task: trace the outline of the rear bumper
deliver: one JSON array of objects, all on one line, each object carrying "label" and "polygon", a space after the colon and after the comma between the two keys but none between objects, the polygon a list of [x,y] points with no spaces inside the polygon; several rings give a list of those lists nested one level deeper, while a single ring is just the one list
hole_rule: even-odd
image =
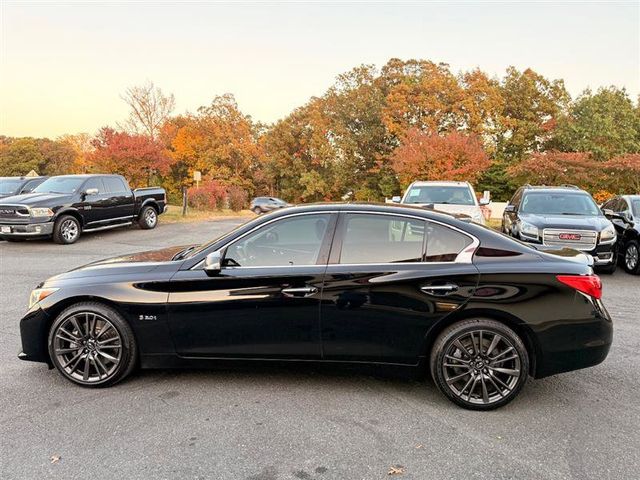
[{"label": "rear bumper", "polygon": [[602,302],[584,298],[583,294],[577,294],[576,301],[581,302],[588,301],[594,305],[592,318],[567,321],[537,334],[541,350],[536,363],[535,378],[541,378],[560,373],[594,366],[604,361],[608,354],[613,340],[613,325],[611,319]]},{"label": "rear bumper", "polygon": [[4,237],[29,237],[48,236],[53,233],[53,222],[46,222],[44,223],[14,224],[0,223],[0,235]]}]

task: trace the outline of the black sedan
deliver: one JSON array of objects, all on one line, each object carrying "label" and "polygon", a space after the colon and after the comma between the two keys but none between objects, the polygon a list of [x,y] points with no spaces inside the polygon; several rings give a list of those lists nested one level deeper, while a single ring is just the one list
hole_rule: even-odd
[{"label": "black sedan", "polygon": [[205,245],[164,249],[105,260],[50,278],[32,291],[29,310],[21,321],[22,359],[47,363],[75,384],[89,387],[108,386],[126,378],[137,364],[144,368],[200,366],[243,361],[361,363],[430,372],[438,388],[452,401],[466,408],[484,410],[505,405],[519,393],[529,376],[537,378],[595,365],[605,360],[612,340],[612,322],[601,301],[601,280],[593,274],[590,257],[573,250],[559,250],[549,253],[462,219],[415,207],[361,204],[324,204],[293,207],[262,216]]}]

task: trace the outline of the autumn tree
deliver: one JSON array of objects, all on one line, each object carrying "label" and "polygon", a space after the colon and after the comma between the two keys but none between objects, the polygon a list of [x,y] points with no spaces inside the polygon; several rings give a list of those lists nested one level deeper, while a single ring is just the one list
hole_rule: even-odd
[{"label": "autumn tree", "polygon": [[37,139],[29,137],[24,138],[6,139],[0,151],[0,176],[19,176],[26,175],[29,171],[33,170],[42,175],[45,165],[45,158],[40,149],[40,146]]},{"label": "autumn tree", "polygon": [[89,155],[89,160],[97,172],[120,174],[126,177],[132,186],[148,186],[150,182],[150,177],[157,173],[163,174],[167,172],[169,162],[161,144],[143,135],[134,135],[129,133],[116,131],[110,128],[106,127],[100,130],[92,142],[94,149]]},{"label": "autumn tree", "polygon": [[455,132],[444,135],[431,134],[423,132],[417,129],[411,129],[403,139],[401,144],[395,151],[392,158],[393,168],[397,173],[404,187],[415,180],[456,180],[474,182],[478,177],[489,165],[490,161],[484,150],[481,142],[477,136],[470,136]]},{"label": "autumn tree", "polygon": [[611,87],[599,89],[594,95],[590,90],[586,90],[572,105],[568,114],[560,119],[553,138],[549,143],[549,147],[565,151],[591,152],[594,158],[601,161],[607,160],[615,156],[640,152],[640,117],[637,110],[625,90]]},{"label": "autumn tree", "polygon": [[628,194],[638,194],[640,191],[640,154],[636,153],[615,157],[606,162],[602,166],[606,175],[603,180],[603,187],[611,193]]},{"label": "autumn tree", "polygon": [[173,94],[166,95],[160,88],[155,86],[153,82],[147,81],[144,85],[129,87],[121,97],[124,102],[130,107],[130,115],[121,127],[131,134],[144,135],[153,140],[157,138],[160,129],[175,108],[175,99]]},{"label": "autumn tree", "polygon": [[78,134],[66,134],[59,137],[56,141],[69,145],[75,153],[75,159],[69,173],[87,173],[91,172],[92,166],[89,161],[89,154],[93,151],[92,138],[90,134],[86,133],[80,133]]},{"label": "autumn tree", "polygon": [[510,167],[509,174],[520,184],[525,183],[547,185],[572,184],[588,189],[597,186],[598,178],[594,173],[601,171],[598,165],[590,153],[583,153],[550,151],[548,152],[536,152],[523,161]]}]

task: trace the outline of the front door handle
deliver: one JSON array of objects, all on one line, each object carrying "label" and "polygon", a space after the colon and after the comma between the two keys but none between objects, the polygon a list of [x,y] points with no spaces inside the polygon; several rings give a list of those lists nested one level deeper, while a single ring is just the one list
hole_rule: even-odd
[{"label": "front door handle", "polygon": [[317,293],[318,289],[312,286],[307,286],[303,287],[297,287],[285,288],[281,290],[283,295],[289,297],[307,297]]},{"label": "front door handle", "polygon": [[454,293],[459,289],[458,285],[452,284],[447,284],[443,285],[433,285],[425,286],[420,288],[422,292],[433,295],[441,296],[445,296]]}]

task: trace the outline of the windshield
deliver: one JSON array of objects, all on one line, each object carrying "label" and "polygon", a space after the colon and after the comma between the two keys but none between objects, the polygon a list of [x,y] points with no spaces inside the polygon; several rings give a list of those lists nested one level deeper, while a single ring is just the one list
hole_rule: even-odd
[{"label": "windshield", "polygon": [[34,192],[43,193],[57,193],[70,194],[74,193],[78,190],[85,180],[85,178],[73,177],[53,177],[46,180],[32,191]]},{"label": "windshield", "polygon": [[475,200],[469,187],[465,186],[448,186],[427,185],[423,186],[412,186],[407,195],[403,203],[422,204],[444,204],[467,205],[475,205]]},{"label": "windshield", "polygon": [[631,201],[631,205],[633,216],[637,218],[640,217],[640,198],[632,198]]},{"label": "windshield", "polygon": [[9,195],[15,193],[22,184],[23,180],[17,179],[2,178],[0,181],[0,194],[5,195]]},{"label": "windshield", "polygon": [[549,193],[544,193],[529,193],[525,195],[522,202],[521,213],[526,213],[544,215],[572,215],[595,216],[600,215],[601,213],[595,202],[589,195],[585,194]]}]

